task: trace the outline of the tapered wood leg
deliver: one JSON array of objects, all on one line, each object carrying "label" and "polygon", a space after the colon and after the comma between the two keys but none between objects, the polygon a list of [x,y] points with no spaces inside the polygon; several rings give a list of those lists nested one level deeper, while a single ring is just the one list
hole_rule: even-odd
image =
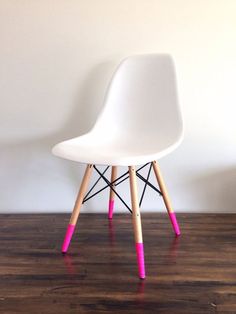
[{"label": "tapered wood leg", "polygon": [[141,219],[139,205],[137,188],[136,173],[134,165],[129,167],[130,188],[132,207],[132,219],[133,223],[135,240],[137,259],[139,275],[140,279],[144,279],[145,277],[145,269],[144,254],[143,243],[142,232]]},{"label": "tapered wood leg", "polygon": [[[115,194],[113,190],[111,189],[110,188],[109,204],[108,218],[111,219],[112,219],[113,215],[114,204]],[[116,181],[117,175],[117,166],[112,166],[111,177],[111,181],[112,183],[115,179]],[[113,189],[115,189],[115,185],[112,185]]]},{"label": "tapered wood leg", "polygon": [[163,197],[164,202],[170,218],[175,234],[178,236],[180,235],[180,229],[177,221],[176,216],[171,205],[171,204],[167,191],[163,178],[161,174],[160,168],[157,162],[158,161],[154,161],[152,162],[155,175]]},{"label": "tapered wood leg", "polygon": [[89,181],[92,171],[93,165],[87,165],[85,172],[76,201],[74,207],[69,223],[64,240],[62,247],[62,253],[66,253],[68,249],[75,228],[79,215],[81,206],[87,189]]}]

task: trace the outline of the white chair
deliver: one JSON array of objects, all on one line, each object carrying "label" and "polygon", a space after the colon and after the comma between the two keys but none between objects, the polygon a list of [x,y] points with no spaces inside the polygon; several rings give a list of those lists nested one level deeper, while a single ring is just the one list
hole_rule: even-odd
[{"label": "white chair", "polygon": [[[110,186],[110,197],[108,218],[112,218],[114,203],[114,196],[117,195],[124,202],[114,188],[129,176],[132,207],[132,212],[138,267],[140,278],[145,279],[144,254],[140,210],[137,189],[136,176],[145,182],[145,187],[142,195],[142,199],[147,185],[162,195],[176,236],[180,235],[180,230],[161,175],[157,160],[173,151],[180,143],[183,137],[183,121],[177,98],[174,64],[170,56],[165,54],[149,54],[129,57],[123,60],[114,74],[106,95],[104,107],[93,128],[86,134],[57,144],[53,149],[53,154],[63,158],[87,164],[85,172],[62,247],[62,252],[66,253],[76,225],[82,203],[90,198],[86,193],[91,172],[94,168],[106,183],[105,188]],[[112,166],[111,182],[104,176],[107,167],[104,172],[99,171],[96,165],[103,165]],[[139,172],[142,167],[136,170],[134,166],[150,164],[148,177],[144,178]],[[148,181],[151,169],[153,168],[159,186],[159,190]],[[128,166],[128,172],[117,178],[117,166]]]}]

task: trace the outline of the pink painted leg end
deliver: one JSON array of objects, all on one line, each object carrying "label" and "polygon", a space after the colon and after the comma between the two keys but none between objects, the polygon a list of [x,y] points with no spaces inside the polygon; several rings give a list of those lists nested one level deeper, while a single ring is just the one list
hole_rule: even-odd
[{"label": "pink painted leg end", "polygon": [[176,235],[179,236],[181,234],[179,226],[177,221],[176,216],[174,212],[170,212],[172,213],[169,213],[169,216],[174,230]]},{"label": "pink painted leg end", "polygon": [[108,218],[111,219],[113,218],[113,214],[114,204],[114,200],[110,200],[109,203],[109,207]]},{"label": "pink painted leg end", "polygon": [[145,269],[144,256],[144,252],[143,243],[136,243],[136,252],[137,256],[138,270],[140,279],[144,279],[145,277]]},{"label": "pink painted leg end", "polygon": [[62,253],[66,253],[68,249],[73,233],[74,233],[75,225],[69,224],[67,228],[67,229],[64,240],[62,247]]}]

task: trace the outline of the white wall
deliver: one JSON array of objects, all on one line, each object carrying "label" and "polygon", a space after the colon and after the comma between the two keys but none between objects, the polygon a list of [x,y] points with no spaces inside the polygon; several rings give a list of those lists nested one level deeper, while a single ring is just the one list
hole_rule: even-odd
[{"label": "white wall", "polygon": [[[162,160],[161,165],[176,211],[201,211],[212,212],[236,210],[236,125],[235,121],[236,111],[235,79],[236,71],[236,0],[89,0],[0,0],[0,194],[0,212],[70,211],[72,207],[84,167],[52,156],[49,149],[58,141],[78,135],[91,127],[101,106],[105,87],[115,66],[125,56],[138,53],[166,52],[172,54],[176,63],[180,99],[183,106],[186,125],[186,137],[181,147],[172,154]],[[163,206],[161,200],[152,192],[148,192],[144,208],[148,210],[161,210]],[[85,205],[85,210],[107,210],[107,193]],[[129,197],[127,184],[121,191]]]}]

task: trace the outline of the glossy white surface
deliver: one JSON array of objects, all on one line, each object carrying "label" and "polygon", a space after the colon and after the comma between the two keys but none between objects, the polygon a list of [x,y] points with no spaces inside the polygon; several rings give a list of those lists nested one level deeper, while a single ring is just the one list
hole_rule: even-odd
[{"label": "glossy white surface", "polygon": [[53,149],[54,154],[63,158],[84,163],[106,165],[120,165],[125,166],[141,164],[161,158],[175,149],[179,144],[183,137],[183,125],[181,113],[177,98],[174,65],[170,56],[163,54],[151,54],[147,55],[139,55],[126,58],[119,66],[112,79],[105,98],[104,108],[91,131],[85,135],[57,144]]}]

